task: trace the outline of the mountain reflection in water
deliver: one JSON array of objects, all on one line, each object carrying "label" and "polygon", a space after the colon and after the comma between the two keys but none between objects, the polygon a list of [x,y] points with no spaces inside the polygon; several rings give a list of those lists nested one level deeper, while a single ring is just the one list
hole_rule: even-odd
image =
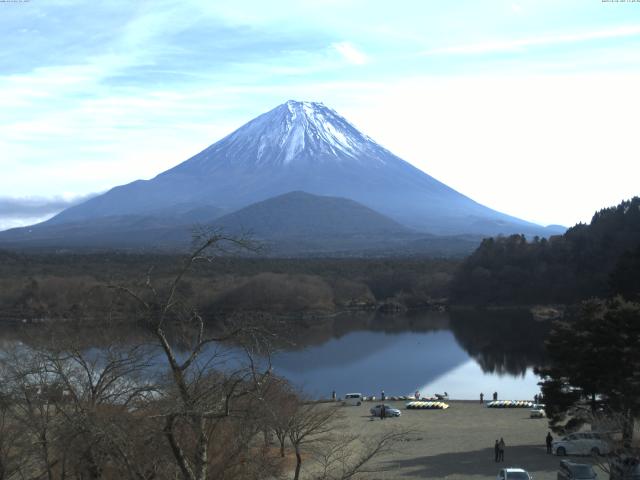
[{"label": "mountain reflection in water", "polygon": [[453,398],[476,399],[481,391],[488,397],[497,390],[501,398],[529,399],[539,391],[538,380],[531,368],[544,362],[544,339],[549,328],[548,322],[535,322],[528,312],[515,310],[495,311],[455,310],[450,313],[425,312],[391,317],[374,315],[357,319],[337,318],[320,322],[307,332],[311,345],[305,347],[303,333],[296,350],[285,350],[272,357],[275,372],[288,378],[312,396],[329,396],[334,389],[339,395],[349,392],[379,395],[382,389],[390,395],[407,395],[418,389],[424,394],[447,391]]}]

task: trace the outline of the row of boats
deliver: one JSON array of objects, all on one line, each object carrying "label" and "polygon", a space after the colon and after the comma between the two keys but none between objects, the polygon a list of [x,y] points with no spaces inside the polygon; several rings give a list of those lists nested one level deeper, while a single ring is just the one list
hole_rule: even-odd
[{"label": "row of boats", "polygon": [[444,410],[449,408],[449,405],[446,403],[438,401],[411,401],[404,406],[408,409],[435,409]]},{"label": "row of boats", "polygon": [[534,402],[528,401],[504,400],[500,400],[498,401],[490,401],[485,405],[489,408],[531,408],[534,406]]}]

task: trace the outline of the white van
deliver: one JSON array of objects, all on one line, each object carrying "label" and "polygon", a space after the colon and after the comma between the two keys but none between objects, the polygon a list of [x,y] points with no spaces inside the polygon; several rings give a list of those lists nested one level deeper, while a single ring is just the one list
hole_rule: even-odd
[{"label": "white van", "polygon": [[343,405],[358,406],[362,405],[363,398],[361,393],[347,393],[344,398]]}]

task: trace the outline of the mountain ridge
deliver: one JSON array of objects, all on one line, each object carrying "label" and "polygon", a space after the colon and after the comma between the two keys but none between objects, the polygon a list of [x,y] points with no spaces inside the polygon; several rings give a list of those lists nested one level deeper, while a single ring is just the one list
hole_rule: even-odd
[{"label": "mountain ridge", "polygon": [[479,236],[518,233],[546,236],[563,230],[555,228],[546,228],[488,208],[463,195],[396,156],[361,132],[333,110],[320,103],[291,100],[257,117],[192,157],[149,180],[139,180],[113,188],[107,192],[65,210],[46,222],[27,228],[31,230],[46,230],[54,225],[105,223],[104,218],[153,217],[179,216],[188,209],[193,212],[216,209],[218,217],[236,211],[253,204],[291,192],[302,191],[322,197],[335,197],[352,200],[410,229],[434,235],[472,235]]}]

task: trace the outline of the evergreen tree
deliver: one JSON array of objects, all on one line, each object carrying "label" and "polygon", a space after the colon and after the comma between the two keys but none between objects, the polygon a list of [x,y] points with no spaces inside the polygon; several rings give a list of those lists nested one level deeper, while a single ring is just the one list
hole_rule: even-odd
[{"label": "evergreen tree", "polygon": [[593,300],[584,302],[570,320],[556,323],[547,341],[548,366],[538,370],[543,378],[541,383],[551,427],[558,431],[576,428],[583,422],[598,415],[621,418],[624,446],[630,446],[633,439],[634,420],[640,413],[640,304],[628,302],[619,297],[609,301]]},{"label": "evergreen tree", "polygon": [[640,245],[633,251],[629,251],[622,255],[611,275],[610,285],[613,290],[628,300],[636,301],[640,301]]}]

